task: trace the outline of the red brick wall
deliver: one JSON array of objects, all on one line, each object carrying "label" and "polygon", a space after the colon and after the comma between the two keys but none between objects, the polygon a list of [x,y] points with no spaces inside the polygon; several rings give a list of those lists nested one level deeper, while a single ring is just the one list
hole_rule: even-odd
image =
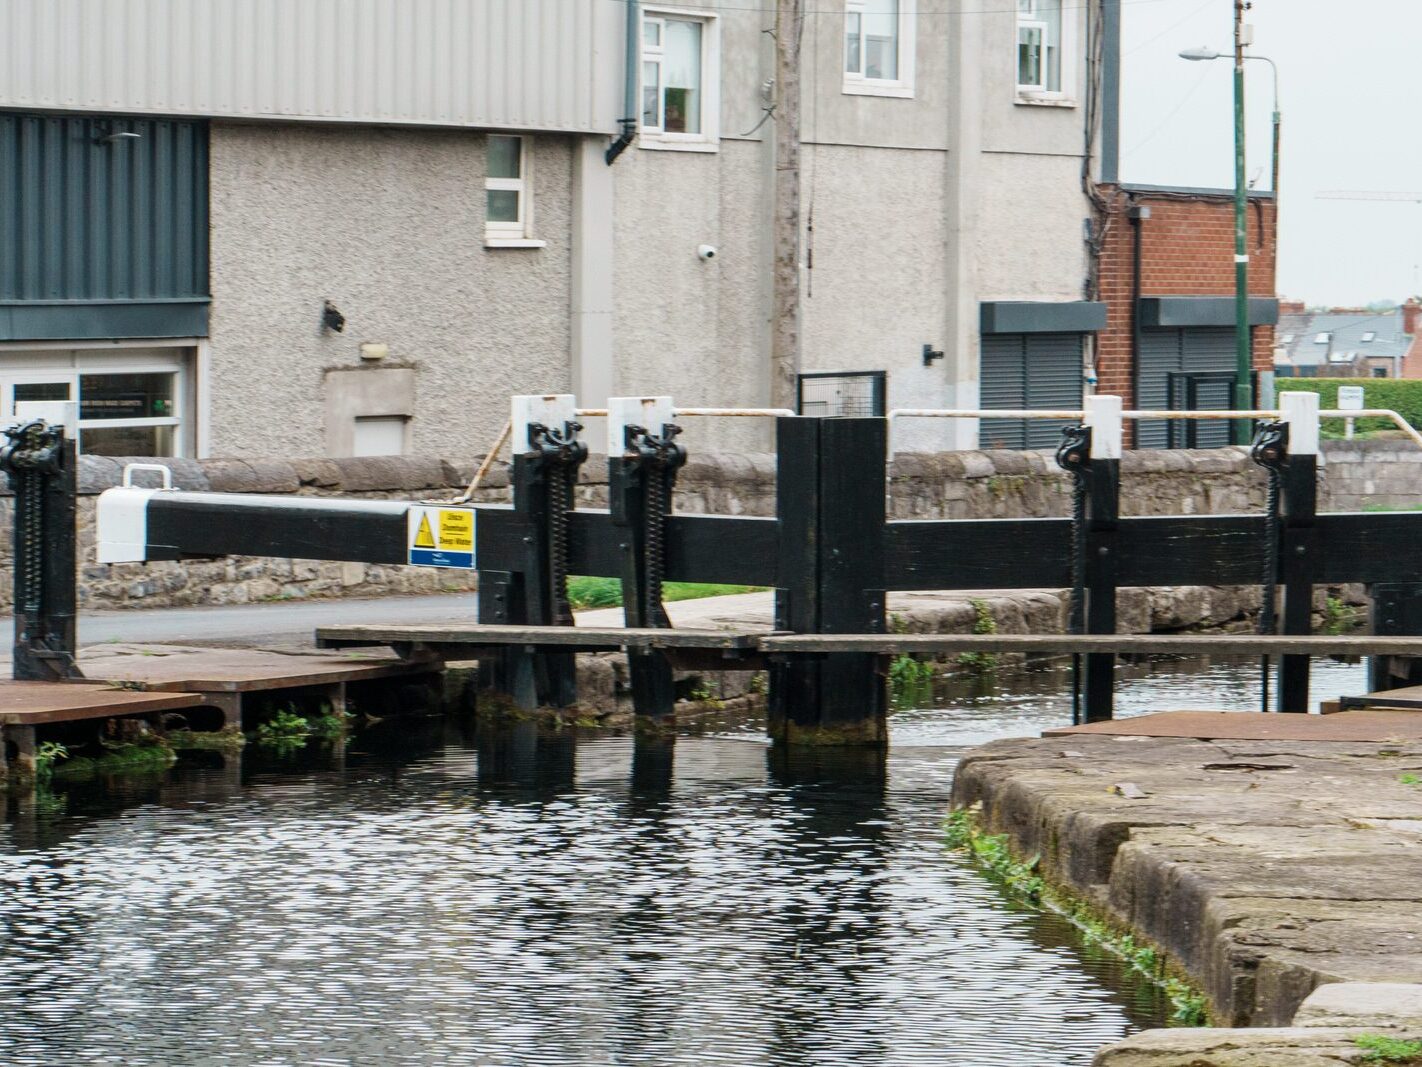
[{"label": "red brick wall", "polygon": [[[1134,373],[1132,344],[1133,221],[1126,214],[1132,204],[1150,207],[1151,217],[1142,221],[1142,296],[1234,296],[1234,207],[1230,195],[1137,193],[1103,187],[1111,207],[1100,262],[1098,298],[1108,303],[1107,327],[1097,335],[1097,392],[1123,396],[1126,408],[1134,407]],[[1275,296],[1276,228],[1273,198],[1251,199],[1248,209],[1249,290],[1252,296]],[[1262,371],[1272,369],[1274,327],[1254,328],[1254,366]]]}]

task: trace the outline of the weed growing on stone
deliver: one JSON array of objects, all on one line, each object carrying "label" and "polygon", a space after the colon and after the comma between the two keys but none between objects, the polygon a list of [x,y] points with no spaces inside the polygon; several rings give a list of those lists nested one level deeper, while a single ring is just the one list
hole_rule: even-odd
[{"label": "weed growing on stone", "polygon": [[1417,785],[1422,784],[1422,778],[1415,774],[1405,773],[1399,776],[1399,782],[1406,785]]},{"label": "weed growing on stone", "polygon": [[1007,835],[992,835],[981,832],[974,809],[960,809],[950,813],[944,825],[949,848],[969,854],[975,863],[1017,900],[1061,915],[1076,927],[1084,942],[1115,955],[1144,977],[1158,985],[1172,1006],[1171,1022],[1184,1026],[1203,1026],[1207,1021],[1207,1007],[1205,997],[1185,980],[1166,974],[1165,962],[1154,947],[1106,923],[1085,904],[1052,890],[1038,873],[1039,856],[1023,862],[1012,855]]},{"label": "weed growing on stone", "polygon": [[[972,633],[985,635],[998,633],[995,619],[992,614],[991,607],[986,600],[979,598],[972,598],[970,602],[974,609],[975,617]],[[991,653],[969,652],[960,655],[957,662],[961,666],[982,674],[988,673],[996,669],[998,662],[996,654]]]},{"label": "weed growing on stone", "polygon": [[1401,1039],[1382,1035],[1366,1034],[1355,1038],[1354,1043],[1366,1053],[1363,1057],[1364,1062],[1400,1064],[1413,1064],[1422,1058],[1422,1041]]}]

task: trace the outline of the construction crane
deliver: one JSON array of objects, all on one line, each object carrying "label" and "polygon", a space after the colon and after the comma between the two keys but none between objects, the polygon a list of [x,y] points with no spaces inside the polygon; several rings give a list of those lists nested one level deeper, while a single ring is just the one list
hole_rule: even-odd
[{"label": "construction crane", "polygon": [[1422,192],[1391,191],[1329,190],[1316,193],[1316,198],[1364,201],[1393,201],[1422,203]]}]

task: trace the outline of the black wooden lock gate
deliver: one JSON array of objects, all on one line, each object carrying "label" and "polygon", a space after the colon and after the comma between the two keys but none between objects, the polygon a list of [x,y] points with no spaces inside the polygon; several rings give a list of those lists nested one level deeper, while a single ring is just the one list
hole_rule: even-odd
[{"label": "black wooden lock gate", "polygon": [[[778,468],[776,517],[675,514],[669,505],[683,454],[669,426],[646,427],[609,461],[610,510],[572,506],[583,453],[566,426],[553,427],[539,447],[514,457],[512,506],[477,506],[476,541],[480,622],[549,627],[569,625],[564,582],[569,574],[620,578],[628,627],[665,627],[659,591],[662,580],[774,587],[777,629],[805,635],[884,634],[887,590],[1081,589],[1080,630],[1091,635],[1116,631],[1116,590],[1129,586],[1259,585],[1265,563],[1274,557],[1283,597],[1280,630],[1285,634],[1309,633],[1315,584],[1353,582],[1381,585],[1379,634],[1422,634],[1422,513],[1316,514],[1316,461],[1314,455],[1289,456],[1280,469],[1278,523],[1263,515],[1122,517],[1119,512],[1121,468],[1117,458],[1086,458],[1079,516],[1058,518],[887,521],[887,419],[780,417],[776,422]],[[142,555],[122,558],[162,559],[237,554],[401,564],[407,561],[406,505],[397,502],[158,492],[146,498]],[[772,735],[792,740],[858,743],[882,741],[888,700],[884,654],[830,649],[780,654],[769,661]],[[501,650],[490,674],[492,685],[525,705],[567,706],[577,699],[572,653],[530,643]],[[642,714],[661,715],[672,710],[671,661],[663,650],[639,649],[631,658],[634,704]],[[1081,719],[1112,717],[1114,654],[1086,655]],[[1304,712],[1308,705],[1307,656],[1282,657],[1278,709]],[[701,670],[718,665],[715,655],[699,649]],[[750,661],[725,658],[719,666],[745,670]]]}]

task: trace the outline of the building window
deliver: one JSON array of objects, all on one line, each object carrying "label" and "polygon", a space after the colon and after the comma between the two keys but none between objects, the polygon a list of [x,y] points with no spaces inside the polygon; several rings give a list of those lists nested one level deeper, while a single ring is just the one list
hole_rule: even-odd
[{"label": "building window", "polygon": [[852,94],[909,97],[913,96],[913,0],[846,0],[843,92]]},{"label": "building window", "polygon": [[1361,339],[1361,343],[1372,343],[1376,338],[1376,332],[1368,331],[1362,334]]},{"label": "building window", "polygon": [[1064,28],[1062,0],[1019,0],[1016,33],[1016,77],[1019,96],[1029,99],[1063,95],[1064,77]]},{"label": "building window", "polygon": [[23,403],[38,401],[76,404],[79,451],[85,454],[130,457],[192,456],[191,421],[183,416],[189,408],[187,350],[176,348],[110,354],[87,351],[0,352],[0,403],[6,420],[24,415]]},{"label": "building window", "polygon": [[487,139],[485,243],[487,247],[542,247],[546,242],[532,240],[533,195],[531,138],[519,135],[490,134]]},{"label": "building window", "polygon": [[717,116],[719,88],[716,20],[709,16],[690,17],[669,12],[643,11],[642,34],[640,143],[645,147],[713,150],[718,139]]}]

